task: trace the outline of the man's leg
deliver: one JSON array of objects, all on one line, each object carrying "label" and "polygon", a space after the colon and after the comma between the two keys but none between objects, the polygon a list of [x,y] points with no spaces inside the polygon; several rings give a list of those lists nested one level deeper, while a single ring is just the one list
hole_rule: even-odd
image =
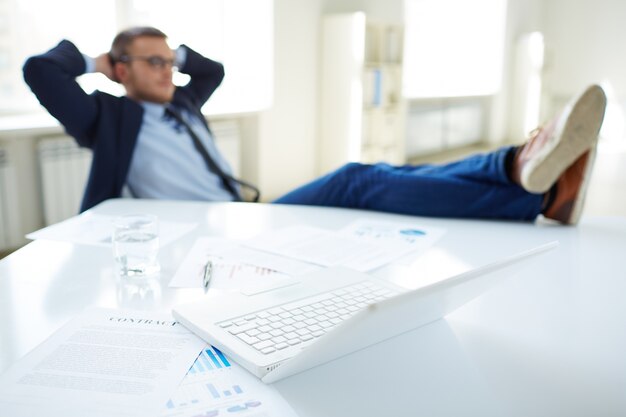
[{"label": "man's leg", "polygon": [[596,152],[598,134],[602,125],[607,101],[604,91],[598,85],[592,85],[570,103],[559,116],[546,126],[537,130],[536,135],[520,148],[515,156],[511,171],[512,180],[531,193],[546,193],[547,203],[543,213],[545,217],[566,224],[576,224],[580,218]]},{"label": "man's leg", "polygon": [[364,209],[396,213],[425,216],[522,220],[532,220],[541,212],[544,196],[528,193],[509,179],[506,166],[507,155],[511,158],[516,148],[503,148],[495,152],[472,156],[463,160],[444,165],[400,166],[396,167],[385,164],[367,165],[352,163],[299,188],[278,199],[274,203],[327,206]]},{"label": "man's leg", "polygon": [[580,216],[597,144],[597,138],[603,119],[607,98],[600,86],[591,86],[545,128],[540,130],[525,144],[518,148],[504,148],[490,154],[473,156],[451,164],[436,166],[431,165],[394,167],[384,164],[371,165],[349,164],[278,199],[276,203],[318,205],[368,209],[406,214],[430,216],[523,220],[532,220],[539,214],[566,224],[575,224]]}]

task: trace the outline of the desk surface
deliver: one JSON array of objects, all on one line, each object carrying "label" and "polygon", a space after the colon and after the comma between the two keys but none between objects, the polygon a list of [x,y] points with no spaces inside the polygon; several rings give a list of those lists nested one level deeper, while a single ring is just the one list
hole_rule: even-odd
[{"label": "desk surface", "polygon": [[100,214],[155,213],[163,220],[198,222],[198,229],[161,250],[159,257],[163,269],[159,278],[135,283],[119,279],[114,273],[111,249],[46,241],[34,241],[0,262],[0,373],[87,306],[120,307],[168,311],[173,305],[203,297],[201,289],[168,289],[168,282],[197,237],[209,235],[240,239],[277,227],[304,223],[333,230],[361,217],[414,222],[421,225],[443,227],[448,231],[436,246],[407,266],[387,266],[372,273],[406,287],[416,287],[532,246],[558,239],[560,246],[496,288],[439,321],[280,382],[275,385],[301,416],[419,416],[591,416],[626,415],[626,271],[626,218],[585,218],[578,227],[423,218],[339,209],[236,203],[201,203],[130,200],[110,200],[92,210]]}]

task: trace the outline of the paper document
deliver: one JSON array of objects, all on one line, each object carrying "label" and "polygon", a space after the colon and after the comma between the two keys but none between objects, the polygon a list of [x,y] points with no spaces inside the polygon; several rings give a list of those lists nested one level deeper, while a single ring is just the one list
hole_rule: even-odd
[{"label": "paper document", "polygon": [[[91,213],[86,213],[44,228],[26,235],[26,238],[33,240],[42,239],[100,246],[110,246],[113,229],[113,222],[115,216],[100,215]],[[195,223],[182,223],[163,221],[159,220],[159,244],[162,247],[178,239],[193,230],[198,225]]]},{"label": "paper document", "polygon": [[168,286],[173,287],[202,288],[202,282],[204,267],[209,259],[213,264],[213,276],[210,283],[211,288],[232,289],[240,289],[248,293],[254,293],[289,285],[299,281],[293,276],[302,275],[320,268],[311,264],[240,246],[236,243],[220,238],[205,237],[197,239]]},{"label": "paper document", "polygon": [[236,245],[228,250],[221,251],[221,256],[229,260],[254,265],[281,272],[291,276],[296,276],[309,274],[320,269],[320,267],[311,263],[283,256],[270,254],[268,252],[254,249],[240,245]]},{"label": "paper document", "polygon": [[443,230],[439,229],[418,227],[411,225],[382,222],[374,222],[367,220],[359,220],[338,232],[301,225],[268,232],[242,243],[248,246],[260,250],[324,266],[344,266],[363,272],[373,270],[414,251],[423,250],[432,245],[443,234]]},{"label": "paper document", "polygon": [[265,417],[286,417],[297,416],[293,410],[273,386],[264,383],[228,359],[217,348],[206,346],[175,392],[165,404],[161,417],[209,417],[235,415]]},{"label": "paper document", "polygon": [[372,242],[390,248],[397,247],[399,251],[404,252],[408,251],[408,255],[400,257],[393,262],[401,263],[412,260],[431,247],[445,234],[446,230],[442,228],[418,225],[411,223],[406,223],[365,219],[358,219],[338,231],[342,234],[355,237],[361,240]]},{"label": "paper document", "polygon": [[152,417],[158,414],[171,394],[177,387],[206,343],[191,333],[168,314],[163,314],[107,309],[90,309],[71,321],[0,376],[0,411],[2,415],[14,417],[51,416],[68,417],[72,416],[109,417]]}]

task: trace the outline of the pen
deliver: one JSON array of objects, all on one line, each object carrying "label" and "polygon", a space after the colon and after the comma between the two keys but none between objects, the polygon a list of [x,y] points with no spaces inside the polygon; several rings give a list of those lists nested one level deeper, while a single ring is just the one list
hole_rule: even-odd
[{"label": "pen", "polygon": [[204,267],[203,276],[203,287],[205,292],[207,292],[209,287],[212,276],[213,269],[213,265],[211,260],[208,260],[205,265]]}]

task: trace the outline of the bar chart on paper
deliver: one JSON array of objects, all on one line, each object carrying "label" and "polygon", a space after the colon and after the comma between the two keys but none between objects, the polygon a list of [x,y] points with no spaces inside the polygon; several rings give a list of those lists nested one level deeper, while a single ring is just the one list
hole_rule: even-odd
[{"label": "bar chart on paper", "polygon": [[[269,394],[263,394],[263,390],[270,389],[262,383],[244,371],[232,365],[228,358],[217,348],[209,346],[201,352],[174,394],[166,403],[162,417],[211,417],[235,413],[242,415],[269,416],[264,398]],[[255,392],[251,392],[247,387],[252,387]]]},{"label": "bar chart on paper", "polygon": [[211,371],[230,367],[231,365],[227,358],[223,354],[223,353],[216,348],[212,347],[204,350],[198,357],[188,372],[189,374],[193,375]]},{"label": "bar chart on paper", "polygon": [[209,383],[205,385],[213,398],[216,399],[224,398],[243,393],[242,388],[238,385],[233,385],[232,388],[228,388],[220,392],[214,384]]}]

